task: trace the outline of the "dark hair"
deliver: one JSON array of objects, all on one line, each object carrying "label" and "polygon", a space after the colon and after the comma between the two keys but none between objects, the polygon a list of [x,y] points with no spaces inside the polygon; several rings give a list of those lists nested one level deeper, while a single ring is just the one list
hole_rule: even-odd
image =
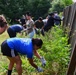
[{"label": "dark hair", "polygon": [[43,43],[44,42],[40,39],[38,38],[34,39],[33,37],[32,41],[33,45],[37,45],[35,46],[41,47]]},{"label": "dark hair", "polygon": [[25,13],[28,14],[26,15],[31,16],[31,13],[29,11]]},{"label": "dark hair", "polygon": [[55,14],[53,13],[48,14],[51,16]]},{"label": "dark hair", "polygon": [[38,20],[42,21],[42,17],[39,17]]}]

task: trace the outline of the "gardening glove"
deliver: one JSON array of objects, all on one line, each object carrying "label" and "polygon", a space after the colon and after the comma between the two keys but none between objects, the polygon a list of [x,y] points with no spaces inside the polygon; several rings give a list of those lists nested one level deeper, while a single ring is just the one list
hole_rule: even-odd
[{"label": "gardening glove", "polygon": [[42,64],[42,66],[45,66],[46,65],[46,61],[43,56],[40,60],[41,60]]},{"label": "gardening glove", "polygon": [[39,67],[37,69],[38,72],[43,72],[43,69]]}]

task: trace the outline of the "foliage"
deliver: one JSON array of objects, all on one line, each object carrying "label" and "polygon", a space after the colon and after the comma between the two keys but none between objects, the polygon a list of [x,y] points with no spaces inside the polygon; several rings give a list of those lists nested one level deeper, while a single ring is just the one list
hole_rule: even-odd
[{"label": "foliage", "polygon": [[[51,74],[49,75],[55,75],[55,74],[58,75],[65,75],[66,72],[69,59],[69,55],[70,45],[68,45],[68,38],[66,34],[64,34],[62,27],[58,26],[54,26],[56,27],[52,28],[52,30],[48,32],[46,37],[44,39],[45,43],[44,41],[44,47],[43,45],[42,50],[47,54],[44,54],[46,59],[48,60],[47,64],[48,62],[48,67],[47,68],[49,67],[49,69],[51,69],[54,74]],[[50,67],[49,66],[50,65]]]},{"label": "foliage", "polygon": [[72,0],[56,0],[52,1],[52,9],[51,7],[49,11],[58,11],[58,13],[63,11],[63,9],[67,6],[71,5],[73,3]]},{"label": "foliage", "polygon": [[58,13],[63,11],[63,10],[65,6],[65,5],[62,0],[61,1],[55,2],[52,3],[52,8],[49,10],[53,11],[57,11]]},{"label": "foliage", "polygon": [[73,2],[72,0],[62,0],[65,4],[67,6],[71,5]]},{"label": "foliage", "polygon": [[10,22],[14,22],[14,19],[17,18],[21,18],[22,15],[25,14],[26,11],[30,11],[32,15],[34,18],[34,20],[38,19],[39,16],[40,18],[40,16],[44,18],[48,15],[48,10],[50,12],[55,11],[62,12],[65,7],[71,4],[72,4],[72,0],[0,0],[0,14],[4,14],[7,18],[9,22],[10,24]]},{"label": "foliage", "polygon": [[[0,14],[4,14],[7,17],[8,20],[10,20],[10,22],[13,22],[15,18],[21,18],[22,15],[26,13],[26,11],[30,11],[34,17],[35,16],[35,19],[37,19],[39,16],[42,16],[42,17],[45,16],[45,14],[47,13],[50,7],[50,0],[0,0]],[[11,20],[10,20],[11,19]]]},{"label": "foliage", "polygon": [[[34,38],[39,37],[43,40],[43,45],[41,49],[37,51],[41,54],[40,55],[44,56],[47,62],[46,66],[44,67],[43,68],[39,59],[37,59],[34,55],[34,61],[36,64],[44,69],[44,72],[38,73],[28,62],[26,57],[25,56],[21,56],[22,62],[23,71],[23,75],[65,75],[66,73],[67,68],[69,60],[70,50],[69,52],[70,48],[70,45],[68,45],[68,38],[67,34],[64,33],[62,26],[56,26],[52,28],[49,32],[45,32],[45,34],[46,34],[44,38],[42,35],[38,36],[39,35],[35,36],[34,37]],[[0,73],[5,72],[7,69],[7,65],[3,64],[5,63],[3,59],[3,57],[2,59],[0,55],[1,60],[0,63],[1,68],[0,66]],[[13,74],[14,75],[16,74],[17,75],[16,72],[15,68],[14,67]],[[6,58],[5,60],[7,60]]]},{"label": "foliage", "polygon": [[27,6],[28,0],[0,0],[0,6],[1,10],[0,8],[0,14],[3,14],[7,16],[7,17],[12,19],[17,18],[21,15],[23,14],[23,11],[24,13],[27,9]]},{"label": "foliage", "polygon": [[[46,14],[46,12],[47,14],[50,7],[50,0],[29,0],[29,5],[28,9],[32,14],[34,17],[34,19],[39,19],[37,18],[41,16],[42,17],[44,17]],[[36,16],[36,17],[35,18],[35,16]]]}]

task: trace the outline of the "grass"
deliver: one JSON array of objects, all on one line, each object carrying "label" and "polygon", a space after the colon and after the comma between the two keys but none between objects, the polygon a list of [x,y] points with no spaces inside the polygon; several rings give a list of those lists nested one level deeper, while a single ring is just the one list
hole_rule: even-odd
[{"label": "grass", "polygon": [[[8,38],[10,37],[8,36],[7,32],[4,32],[4,33],[0,35],[0,46],[2,42]],[[0,53],[1,55],[1,50]]]},{"label": "grass", "polygon": [[4,32],[4,33],[0,35],[0,44],[5,40],[10,37],[8,36],[7,32]]}]

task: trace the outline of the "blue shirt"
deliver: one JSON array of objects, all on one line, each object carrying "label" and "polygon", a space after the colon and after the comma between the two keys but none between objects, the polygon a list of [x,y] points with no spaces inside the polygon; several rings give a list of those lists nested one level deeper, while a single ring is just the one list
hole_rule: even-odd
[{"label": "blue shirt", "polygon": [[17,32],[21,32],[19,31],[23,30],[23,26],[22,26],[18,24],[13,24],[15,25],[11,25],[10,27],[13,31]]},{"label": "blue shirt", "polygon": [[15,50],[20,53],[28,56],[26,57],[28,58],[32,58],[33,56],[33,48],[32,39],[28,38],[9,38],[8,40],[7,38],[7,43],[9,47],[13,50]]}]

